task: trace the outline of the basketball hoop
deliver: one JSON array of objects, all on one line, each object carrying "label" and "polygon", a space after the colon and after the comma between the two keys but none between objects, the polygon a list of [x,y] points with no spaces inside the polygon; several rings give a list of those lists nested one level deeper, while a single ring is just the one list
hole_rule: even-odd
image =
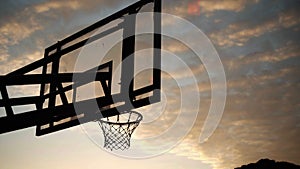
[{"label": "basketball hoop", "polygon": [[102,129],[104,137],[104,147],[111,150],[111,151],[116,150],[124,150],[129,148],[130,146],[130,142],[131,136],[134,131],[139,124],[143,117],[140,113],[133,111],[127,111],[118,115],[105,118],[99,119],[98,123]]}]

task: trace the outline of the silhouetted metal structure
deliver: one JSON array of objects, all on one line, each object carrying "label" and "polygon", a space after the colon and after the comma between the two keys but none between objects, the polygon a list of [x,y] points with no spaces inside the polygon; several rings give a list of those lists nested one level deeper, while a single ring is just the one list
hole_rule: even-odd
[{"label": "silhouetted metal structure", "polygon": [[[133,86],[133,82],[135,42],[135,36],[131,36],[123,39],[122,45],[122,60],[126,59],[130,62],[122,63],[121,78],[121,89],[119,94],[111,94],[112,70],[112,61],[103,64],[84,72],[74,73],[59,73],[60,60],[62,56],[84,46],[116,31],[123,30],[123,37],[127,37],[130,31],[135,31],[135,17],[128,17],[128,20],[125,16],[132,14],[137,14],[140,9],[147,4],[153,3],[154,12],[161,13],[161,0],[141,0],[119,11],[68,37],[45,49],[44,58],[27,65],[4,76],[0,76],[0,89],[2,98],[0,101],[0,107],[5,107],[6,116],[0,118],[0,133],[8,132],[29,127],[36,126],[36,135],[38,136],[53,132],[104,117],[112,116],[117,114],[121,111],[141,107],[150,104],[149,98],[152,103],[160,101],[161,74],[160,70],[161,64],[161,15],[153,15],[154,30],[153,39],[153,67],[157,68],[153,70],[153,84],[134,90]],[[76,102],[76,101],[69,102],[65,93],[71,91],[75,92],[77,88],[92,82],[99,82],[103,89],[105,95],[100,97]],[[36,84],[40,85],[40,92],[39,96],[33,96],[14,98],[10,98],[7,90],[7,86],[20,85],[27,85],[29,84]],[[125,24],[120,24],[96,35],[77,42],[79,38],[82,38],[89,33],[115,20],[121,18]],[[12,106],[26,105],[34,104],[37,110],[17,114],[14,113]],[[97,101],[99,108],[94,110],[89,107],[89,103]],[[38,68],[42,68],[42,74],[26,74]],[[140,99],[135,99],[140,95],[153,92],[150,96]],[[75,106],[85,111],[79,114],[75,112]],[[62,104],[57,106],[56,99],[61,98]],[[49,85],[49,93],[45,93],[45,85]],[[71,82],[72,84],[63,87],[62,83]],[[50,74],[46,71],[51,68]],[[75,77],[85,77],[83,78],[73,78]],[[47,99],[47,105],[44,104]],[[121,102],[124,104],[115,104]]]}]

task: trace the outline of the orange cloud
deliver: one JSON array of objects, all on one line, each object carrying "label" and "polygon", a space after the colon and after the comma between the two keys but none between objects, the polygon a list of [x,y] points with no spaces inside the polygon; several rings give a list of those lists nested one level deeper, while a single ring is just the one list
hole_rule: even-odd
[{"label": "orange cloud", "polygon": [[172,5],[172,8],[170,8],[164,9],[165,12],[179,16],[183,17],[189,15],[200,15],[200,12],[206,14],[204,15],[209,15],[213,12],[219,10],[232,11],[237,12],[241,11],[249,4],[258,3],[259,0],[238,0],[240,1],[232,0],[213,0],[215,1],[207,0],[193,0],[186,5],[186,3],[181,3],[184,5],[176,6]]},{"label": "orange cloud", "polygon": [[190,3],[188,5],[187,13],[190,15],[199,15],[200,13],[200,5],[199,7],[200,0],[198,0],[198,1]]}]

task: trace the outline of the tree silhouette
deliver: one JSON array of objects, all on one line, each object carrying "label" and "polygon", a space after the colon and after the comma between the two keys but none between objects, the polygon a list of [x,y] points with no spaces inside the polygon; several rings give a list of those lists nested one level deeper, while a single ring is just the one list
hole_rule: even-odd
[{"label": "tree silhouette", "polygon": [[237,169],[300,169],[300,166],[298,165],[287,162],[277,162],[273,160],[267,159],[262,159],[255,163],[251,163],[247,165],[243,165],[240,167],[234,168]]}]

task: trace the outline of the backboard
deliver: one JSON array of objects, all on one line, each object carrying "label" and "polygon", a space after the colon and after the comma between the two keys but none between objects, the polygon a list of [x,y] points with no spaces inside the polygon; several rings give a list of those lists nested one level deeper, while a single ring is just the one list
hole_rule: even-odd
[{"label": "backboard", "polygon": [[[105,117],[116,115],[122,112],[149,105],[160,101],[161,75],[160,69],[161,67],[161,0],[141,0],[69,36],[45,49],[43,58],[10,73],[4,76],[0,76],[1,81],[0,88],[1,93],[0,106],[4,108],[6,116],[0,117],[0,133],[3,133],[29,127],[36,126],[36,135],[38,136],[50,133]],[[77,57],[84,55],[83,48],[88,49],[88,45],[99,44],[94,46],[101,54],[101,47],[104,48],[105,42],[113,34],[121,36],[121,41],[115,44],[104,56],[99,64],[93,67],[89,67],[85,69],[75,69],[77,64],[81,60]],[[146,53],[147,56],[138,53],[143,47],[138,47],[141,43],[135,34],[139,20],[138,16],[145,9],[157,13],[152,15],[151,21],[148,22],[153,29],[154,33],[147,35],[146,40],[150,41],[147,47],[151,47],[151,52]],[[17,97],[10,97],[8,86],[23,86],[25,85],[35,85],[34,91],[38,89],[38,95]],[[92,83],[96,94],[91,97],[87,97],[79,96],[80,91],[86,92],[90,89],[85,87]],[[16,113],[14,108],[15,106],[34,105],[34,110],[27,111],[20,113]],[[147,64],[151,68],[145,71],[136,73],[136,68],[142,64]],[[36,69],[41,69],[41,73],[35,73]],[[84,56],[86,60],[89,60],[88,56]],[[90,106],[96,103],[97,107]],[[74,57],[78,59],[72,59]]]}]

